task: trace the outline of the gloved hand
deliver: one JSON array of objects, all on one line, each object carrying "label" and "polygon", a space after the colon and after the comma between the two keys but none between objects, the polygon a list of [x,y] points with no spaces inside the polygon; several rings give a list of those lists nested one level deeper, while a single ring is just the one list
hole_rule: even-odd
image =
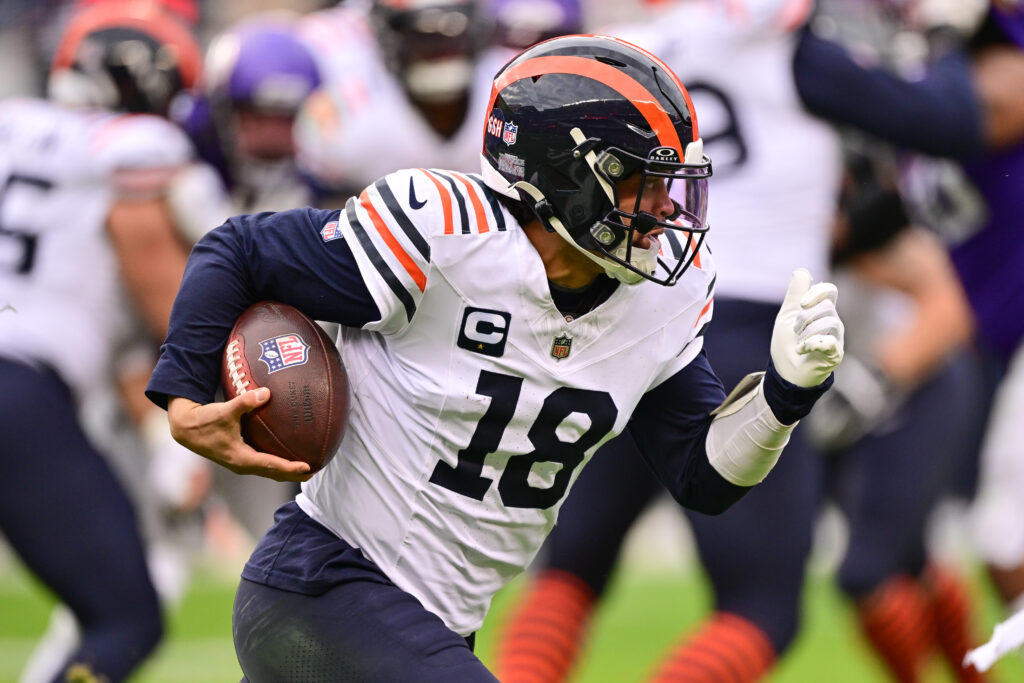
[{"label": "gloved hand", "polygon": [[844,354],[844,326],[836,311],[837,289],[834,284],[826,282],[811,285],[811,274],[801,267],[793,272],[787,292],[775,322],[771,342],[771,357],[776,370],[782,378],[795,385],[806,388],[820,385],[842,361]]}]

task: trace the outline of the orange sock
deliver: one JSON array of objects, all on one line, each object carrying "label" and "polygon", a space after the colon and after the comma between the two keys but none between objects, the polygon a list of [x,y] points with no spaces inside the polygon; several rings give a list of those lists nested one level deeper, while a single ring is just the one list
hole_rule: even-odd
[{"label": "orange sock", "polygon": [[859,603],[858,608],[862,631],[899,683],[917,683],[922,668],[933,648],[935,635],[929,607],[928,597],[918,582],[910,576],[892,577]]},{"label": "orange sock", "polygon": [[758,680],[771,669],[775,661],[775,653],[767,636],[757,625],[733,613],[717,612],[695,633],[676,646],[651,680],[656,683],[749,683]]},{"label": "orange sock", "polygon": [[947,661],[953,670],[956,680],[962,683],[979,683],[989,679],[972,667],[964,668],[962,664],[966,652],[973,647],[970,631],[969,603],[966,588],[957,576],[934,565],[930,565],[925,574],[923,583],[930,602],[937,641]]},{"label": "orange sock", "polygon": [[546,570],[533,579],[522,601],[506,625],[499,645],[495,676],[504,683],[557,683],[566,679],[577,657],[593,607],[595,596],[589,586],[574,574],[558,570]]}]

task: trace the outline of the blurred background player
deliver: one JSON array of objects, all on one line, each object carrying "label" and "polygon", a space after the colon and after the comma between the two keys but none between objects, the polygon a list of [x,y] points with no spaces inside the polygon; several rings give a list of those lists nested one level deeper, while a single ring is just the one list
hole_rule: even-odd
[{"label": "blurred background player", "polygon": [[161,616],[130,497],[83,429],[82,414],[92,397],[114,388],[118,350],[133,337],[136,315],[154,340],[163,337],[188,250],[177,231],[168,190],[193,158],[187,138],[164,118],[173,94],[197,82],[202,55],[187,26],[155,3],[95,3],[72,16],[54,59],[49,86],[51,100],[13,99],[0,104],[0,289],[3,299],[0,327],[0,359],[5,389],[0,400],[4,492],[0,499],[0,528],[26,565],[71,609],[81,630],[76,650],[53,670],[54,680],[122,680],[149,654],[163,633]]},{"label": "blurred background player", "polygon": [[[178,100],[172,113],[190,135],[203,159],[216,169],[232,200],[234,213],[254,213],[315,204],[318,199],[311,185],[300,173],[295,162],[295,147],[292,132],[295,116],[306,99],[321,83],[320,71],[311,51],[298,36],[298,16],[282,11],[248,17],[214,37],[206,53],[204,86],[202,91]],[[221,223],[225,216],[208,227]]]},{"label": "blurred background player", "polygon": [[325,87],[309,99],[299,116],[296,132],[299,165],[332,195],[344,198],[392,170],[403,167],[438,167],[473,173],[479,166],[480,125],[475,115],[486,108],[494,73],[513,55],[508,50],[486,50],[493,29],[485,3],[473,0],[347,0],[335,8],[311,14],[304,20],[303,35],[320,58]]},{"label": "blurred background player", "polygon": [[562,35],[583,33],[583,8],[581,0],[490,0],[490,10],[493,15],[495,44],[517,51],[524,49],[538,42]]},{"label": "blurred background player", "polygon": [[[840,169],[838,136],[804,110],[795,90],[792,60],[804,15],[791,3],[747,2],[748,14],[732,14],[724,4],[676,4],[657,26],[622,35],[652,47],[691,84],[690,94],[703,113],[701,127],[716,165],[711,243],[720,266],[715,323],[708,330],[710,353],[726,382],[767,350],[746,344],[764,324],[776,268],[785,266],[790,258],[828,260]],[[714,589],[716,614],[672,652],[653,676],[658,680],[710,680],[731,670],[741,681],[762,678],[792,642],[799,624],[802,587],[815,519],[825,493],[826,462],[807,445],[804,432],[797,428],[787,450],[796,448],[801,457],[785,461],[758,489],[719,518],[689,514],[700,557]],[[658,489],[644,472],[635,472],[633,454],[607,447],[580,480],[547,544],[548,556],[507,630],[499,655],[498,676],[509,681],[563,680],[570,670],[595,601],[605,588],[624,534]],[[890,488],[880,487],[873,498],[860,490],[846,497],[857,534],[845,570],[865,592],[919,559],[924,522],[966,445],[958,449],[955,438],[969,434],[969,426],[948,419],[915,446],[913,455],[942,461],[923,485],[914,459],[877,461]],[[951,410],[970,404],[965,390],[961,401],[942,402],[971,370],[942,371],[942,379],[899,415],[902,440],[890,437],[889,456],[900,453],[929,419],[929,400]],[[958,339],[942,333],[941,342],[907,353],[870,359],[894,363],[892,382],[907,391],[943,361]],[[931,314],[936,300],[957,310],[941,260],[933,251],[917,257],[930,277],[911,288]],[[883,497],[895,516],[883,530],[873,526],[868,503]],[[963,620],[944,624],[961,657],[966,650]],[[609,510],[608,500],[632,499],[628,507]],[[687,26],[687,41],[674,40],[680,26]],[[867,346],[882,340],[869,333],[860,337]],[[879,550],[871,562],[860,550]],[[930,450],[938,444],[944,448],[941,456]],[[912,343],[903,337],[895,346]]]},{"label": "blurred background player", "polygon": [[934,234],[912,223],[903,208],[889,151],[873,148],[850,152],[833,257],[839,278],[846,284],[843,311],[852,321],[852,365],[837,380],[843,387],[807,421],[808,431],[829,460],[829,493],[844,514],[849,537],[838,570],[838,586],[854,602],[862,632],[896,681],[919,681],[933,655],[941,652],[958,680],[980,680],[976,672],[959,667],[972,642],[970,597],[953,570],[929,551],[927,530],[937,504],[952,491],[964,464],[975,456],[989,390],[975,356],[965,349],[974,328],[970,309],[944,246]]},{"label": "blurred background player", "polygon": [[[770,353],[764,341],[783,293],[778,275],[798,263],[808,263],[813,272],[827,273],[830,232],[841,171],[840,140],[830,127],[804,112],[792,84],[791,59],[802,14],[789,15],[790,2],[747,2],[747,13],[734,14],[724,3],[670,3],[644,24],[613,28],[613,33],[659,54],[688,86],[716,172],[708,186],[717,199],[709,206],[710,244],[720,271],[716,281],[715,320],[706,331],[709,357],[726,386],[757,368]],[[681,644],[660,673],[667,680],[734,670],[745,680],[754,680],[768,671],[796,634],[804,566],[812,545],[812,521],[819,503],[824,464],[810,449],[799,425],[792,434],[786,454],[769,477],[728,511],[717,518],[688,512],[701,560],[715,592],[715,613],[693,638]],[[626,530],[661,490],[627,442],[604,447],[580,478],[545,546],[546,558],[504,633],[496,671],[502,681],[563,681],[569,673],[598,597],[604,593]]]},{"label": "blurred background player", "polygon": [[[1020,224],[1024,211],[1024,195],[1019,190],[1024,161],[1024,11],[1018,2],[995,2],[980,16],[981,22],[962,49],[952,47],[911,83],[882,68],[866,68],[849,57],[838,45],[810,33],[803,40],[797,61],[808,78],[798,81],[812,107],[843,122],[913,150],[955,159],[970,195],[983,201],[981,212],[961,212],[943,226],[951,256],[974,313],[977,349],[994,365],[999,382],[982,449],[980,482],[973,516],[976,543],[1001,596],[1013,609],[1020,609],[1024,593],[1024,528],[1020,506],[1024,482],[1019,434],[1021,370],[1019,361],[1024,322],[1019,294],[1024,276],[1024,244]],[[964,194],[963,187],[939,188],[931,191],[932,202],[918,207],[926,218],[941,218],[963,201],[950,201]],[[863,104],[881,93],[901,93],[886,112],[872,111]],[[918,184],[912,176],[904,180],[909,187]],[[831,79],[816,78],[824,69]]]}]

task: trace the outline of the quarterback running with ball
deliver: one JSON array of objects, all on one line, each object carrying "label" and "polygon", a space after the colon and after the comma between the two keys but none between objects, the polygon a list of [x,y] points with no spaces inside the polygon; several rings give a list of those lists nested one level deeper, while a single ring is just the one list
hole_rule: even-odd
[{"label": "quarterback running with ball", "polygon": [[[498,71],[484,117],[481,175],[416,168],[391,173],[370,185],[339,211],[305,209],[235,218],[208,234],[193,251],[148,395],[169,409],[172,434],[189,448],[237,472],[305,482],[296,501],[283,506],[244,570],[233,613],[236,650],[247,681],[332,680],[495,681],[471,649],[494,594],[531,562],[580,470],[603,443],[628,429],[648,464],[680,504],[713,514],[729,507],[771,471],[794,425],[828,387],[843,353],[843,326],[835,312],[836,288],[796,270],[774,327],[765,372],[749,376],[727,396],[703,352],[703,334],[713,315],[715,268],[706,237],[707,180],[711,172],[688,93],[658,58],[623,41],[600,36],[568,36],[537,44]],[[266,390],[248,392],[226,403],[213,403],[224,342],[236,318],[248,305],[268,298],[294,305],[313,318],[342,324],[342,354],[353,392],[348,428],[339,454],[311,478],[307,466],[255,451],[239,437],[240,417],[270,399]]]}]

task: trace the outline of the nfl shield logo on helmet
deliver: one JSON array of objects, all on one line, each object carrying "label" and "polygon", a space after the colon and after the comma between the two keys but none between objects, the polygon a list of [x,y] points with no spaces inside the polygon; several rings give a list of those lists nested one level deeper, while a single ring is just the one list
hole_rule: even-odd
[{"label": "nfl shield logo on helmet", "polygon": [[554,338],[554,339],[551,351],[551,355],[558,360],[566,358],[570,353],[572,342],[572,338],[567,335],[563,335]]},{"label": "nfl shield logo on helmet", "polygon": [[298,334],[293,333],[279,336],[260,342],[261,352],[259,359],[267,365],[269,374],[286,368],[305,364],[308,359],[308,351],[309,347]]},{"label": "nfl shield logo on helmet", "polygon": [[505,144],[510,146],[516,143],[517,137],[518,127],[519,126],[508,120],[504,125],[502,139]]}]

